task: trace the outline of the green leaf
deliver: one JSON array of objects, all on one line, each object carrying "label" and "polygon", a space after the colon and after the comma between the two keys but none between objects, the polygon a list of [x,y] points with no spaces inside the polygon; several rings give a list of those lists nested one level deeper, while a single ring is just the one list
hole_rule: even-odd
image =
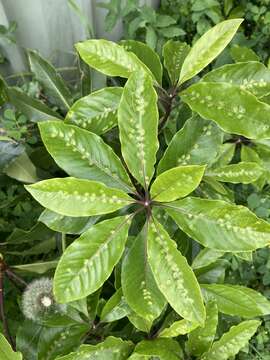
[{"label": "green leaf", "polygon": [[41,214],[38,220],[43,223],[49,228],[55,231],[60,232],[67,234],[80,234],[84,232],[90,228],[93,224],[97,222],[99,218],[98,216],[92,217],[76,217],[64,216],[49,210],[45,209]]},{"label": "green leaf", "polygon": [[107,280],[123,253],[130,223],[130,217],[117,217],[99,223],[94,225],[71,244],[64,253],[59,262],[55,273],[54,282],[54,291],[57,301],[64,303],[80,299],[85,297],[96,291]]},{"label": "green leaf", "polygon": [[180,335],[184,335],[189,333],[197,327],[198,325],[197,323],[193,323],[185,319],[183,319],[173,323],[170,327],[164,329],[160,332],[159,337],[163,337],[167,338],[176,337]]},{"label": "green leaf", "polygon": [[219,360],[226,360],[234,356],[244,347],[245,347],[250,339],[255,333],[260,324],[260,321],[254,320],[245,321],[235,326],[231,327],[229,331],[222,336],[218,341],[216,341],[208,352],[202,356],[201,360],[217,360],[217,355]]},{"label": "green leaf", "polygon": [[51,103],[67,111],[72,103],[72,97],[70,91],[61,77],[50,63],[40,56],[37,51],[31,50],[27,51],[31,70],[34,74],[36,79],[42,86],[44,90],[46,95]]},{"label": "green leaf", "polygon": [[254,162],[239,162],[241,163],[226,165],[218,168],[210,169],[206,172],[206,176],[217,180],[223,182],[228,182],[237,184],[238,183],[248,184],[254,182],[262,175],[264,171],[262,167],[258,164]]},{"label": "green leaf", "polygon": [[14,88],[7,88],[7,92],[10,103],[17,107],[15,108],[25,114],[29,119],[29,120],[33,122],[37,122],[51,119],[56,120],[57,118],[61,118],[59,114],[50,108],[42,102],[35,99],[29,96],[21,91],[17,90]]},{"label": "green leaf", "polygon": [[180,76],[179,80],[179,84],[180,84],[193,77],[197,74],[216,58],[228,44],[231,40],[235,34],[243,19],[233,19],[231,20],[226,20],[218,24],[206,32],[194,45],[191,49],[184,62],[182,67]]},{"label": "green leaf", "polygon": [[201,356],[204,352],[208,351],[212,344],[215,338],[218,321],[218,310],[217,306],[215,302],[208,302],[206,305],[206,318],[204,327],[198,327],[189,334],[187,345],[188,352],[192,354],[192,355]]},{"label": "green leaf", "polygon": [[248,318],[259,316],[270,315],[270,302],[263,295],[256,291],[252,289],[242,286],[237,285],[221,284],[201,284],[205,298],[214,299],[217,303],[218,308],[220,312],[230,315],[235,316],[239,316],[243,317]]},{"label": "green leaf", "polygon": [[0,333],[0,355],[1,359],[6,360],[22,360],[22,354],[18,352],[14,352],[11,347],[9,343],[6,339],[4,335]]},{"label": "green leaf", "polygon": [[140,355],[149,356],[145,358],[150,360],[153,356],[163,360],[183,360],[183,352],[180,346],[176,341],[172,339],[159,338],[152,340],[144,340],[139,343],[135,348],[134,352],[130,359],[137,359],[135,355]]},{"label": "green leaf", "polygon": [[80,360],[84,359],[91,360],[103,359],[110,360],[126,360],[131,352],[133,348],[133,344],[129,341],[123,341],[122,339],[110,336],[105,339],[105,341],[101,342],[96,345],[91,345],[85,344],[81,345],[77,351],[62,357],[56,359],[59,360]]},{"label": "green leaf", "polygon": [[118,289],[106,303],[102,310],[100,318],[101,323],[102,322],[112,322],[123,318],[130,314],[131,311],[127,303],[125,298],[123,297],[122,288]]},{"label": "green leaf", "polygon": [[158,172],[159,174],[171,168],[181,165],[196,165],[194,164],[202,165],[211,163],[217,154],[222,143],[223,137],[222,132],[215,123],[202,119],[197,116],[195,116],[186,121],[184,127],[175,134],[159,163],[158,168]]},{"label": "green leaf", "polygon": [[12,266],[13,269],[22,271],[27,273],[27,272],[39,274],[43,274],[52,269],[55,269],[58,263],[58,260],[54,260],[50,261],[44,261],[44,262],[19,265],[16,265]]},{"label": "green leaf", "polygon": [[143,43],[139,41],[131,40],[123,40],[119,43],[122,45],[126,51],[130,51],[134,53],[151,71],[160,85],[162,82],[162,78],[163,70],[161,62],[159,57],[156,52],[151,49],[150,47]]},{"label": "green leaf", "polygon": [[260,59],[256,53],[251,49],[247,47],[243,46],[240,46],[236,44],[235,44],[231,47],[230,52],[230,54],[234,61],[236,62],[259,61],[260,61]]},{"label": "green leaf", "polygon": [[149,265],[147,257],[147,226],[146,224],[140,233],[133,242],[131,247],[124,258],[122,265],[121,282],[124,295],[128,304],[134,312],[151,323],[160,315],[166,304],[166,300],[165,299],[159,290],[156,283]]},{"label": "green leaf", "polygon": [[146,188],[149,184],[154,172],[154,167],[156,160],[156,154],[159,145],[157,137],[158,129],[158,119],[157,96],[153,86],[151,78],[145,72],[134,72],[130,77],[125,85],[118,112],[119,129],[122,153],[125,161],[132,175]]},{"label": "green leaf", "polygon": [[152,77],[153,77],[151,72],[138,58],[134,53],[125,50],[124,47],[110,41],[102,39],[94,39],[75,44],[75,46],[81,58],[89,65],[95,69],[109,76],[119,76],[124,78],[128,78],[134,71],[145,72]]},{"label": "green leaf", "polygon": [[89,216],[110,213],[132,203],[133,199],[120,190],[109,188],[99,182],[69,177],[71,178],[58,178],[41,181],[35,184],[24,186],[38,202],[43,206],[62,215],[78,217],[83,216]]},{"label": "green leaf", "polygon": [[225,143],[220,146],[218,154],[214,161],[211,165],[211,168],[221,167],[228,164],[232,161],[235,151],[236,144],[234,143]]},{"label": "green leaf", "polygon": [[134,312],[132,312],[127,315],[129,320],[136,329],[143,332],[150,333],[150,332],[152,325],[152,321],[150,321],[146,319],[141,317]]},{"label": "green leaf", "polygon": [[251,92],[254,95],[259,98],[266,96],[270,94],[270,70],[264,64],[253,61],[249,61],[251,62],[232,64],[228,64],[213,70],[205,75],[201,80],[207,82],[229,83],[240,86],[241,89]]},{"label": "green leaf", "polygon": [[205,267],[214,263],[220,258],[224,255],[224,252],[206,248],[204,248],[204,249],[200,251],[193,261],[192,264],[192,268],[195,269],[199,269]]},{"label": "green leaf", "polygon": [[190,49],[190,46],[184,42],[176,41],[175,41],[171,39],[170,40],[166,42],[164,46],[163,45],[162,53],[164,60],[164,66],[165,66],[167,70],[172,84],[176,84],[179,78],[181,70],[184,60],[188,53]]},{"label": "green leaf", "polygon": [[188,234],[192,238],[196,240],[204,246],[209,248],[227,252],[232,252],[251,251],[269,245],[270,239],[270,224],[265,221],[258,218],[250,211],[245,207],[232,204],[219,200],[209,200],[189,197],[184,199],[173,202],[166,205],[166,210],[182,230]]},{"label": "green leaf", "polygon": [[153,200],[161,202],[172,201],[182,197],[186,196],[195,190],[199,185],[203,176],[205,170],[205,166],[193,165],[185,166],[179,166],[166,171],[157,177],[151,187],[151,196]]},{"label": "green leaf", "polygon": [[204,118],[215,121],[224,131],[231,133],[242,135],[251,139],[262,139],[270,137],[270,128],[268,116],[270,109],[269,105],[261,102],[252,94],[244,90],[240,90],[239,86],[225,83],[212,83],[200,82],[191,86],[181,94],[182,100],[188,104],[192,110],[198,113]]},{"label": "green leaf", "polygon": [[39,124],[39,127],[42,139],[48,151],[59,166],[63,169],[71,176],[98,181],[108,186],[126,191],[127,192],[132,192],[132,186],[128,176],[120,160],[109,146],[97,135],[72,125],[68,125],[58,122],[44,122]]},{"label": "green leaf", "polygon": [[89,331],[89,326],[86,324],[82,325],[76,326],[61,328],[63,327],[44,327],[41,333],[38,344],[38,359],[54,360],[59,355],[63,355],[67,354],[79,346],[81,342],[81,338]]},{"label": "green leaf", "polygon": [[120,101],[123,89],[119,87],[107,87],[94,92],[80,99],[74,103],[68,112],[65,119],[66,122],[71,123],[90,131],[99,135],[106,132],[117,125],[117,111]]},{"label": "green leaf", "polygon": [[195,323],[203,324],[205,317],[205,311],[200,290],[195,276],[192,270],[189,266],[186,259],[177,249],[176,243],[171,239],[161,224],[160,224],[154,220],[149,227],[148,238],[148,256],[150,265],[155,279],[159,288],[173,309],[185,319]]},{"label": "green leaf", "polygon": [[24,152],[16,158],[13,162],[6,167],[5,172],[8,176],[25,183],[33,183],[37,181],[38,181],[37,172],[36,168],[32,162],[29,158],[26,152]]}]

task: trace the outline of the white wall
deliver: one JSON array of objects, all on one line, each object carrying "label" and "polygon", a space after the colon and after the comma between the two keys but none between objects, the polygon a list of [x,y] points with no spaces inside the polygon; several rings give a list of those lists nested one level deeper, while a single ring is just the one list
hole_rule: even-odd
[{"label": "white wall", "polygon": [[[4,51],[10,60],[10,66],[5,68],[5,72],[12,73],[22,71],[27,67],[25,59],[23,49],[26,48],[38,49],[44,57],[48,58],[58,67],[68,66],[72,65],[73,59],[72,55],[74,51],[73,44],[88,37],[78,16],[69,8],[67,0],[0,0],[0,24],[7,25],[8,21],[17,21],[18,27],[16,34],[17,45],[8,46],[0,42],[1,47]],[[94,28],[96,38],[107,38],[113,40],[118,40],[121,36],[122,28],[120,23],[110,34],[104,33],[104,18],[107,11],[98,7],[97,3],[105,0],[76,0],[77,4],[82,8]],[[149,5],[156,6],[159,0],[141,0]]]}]

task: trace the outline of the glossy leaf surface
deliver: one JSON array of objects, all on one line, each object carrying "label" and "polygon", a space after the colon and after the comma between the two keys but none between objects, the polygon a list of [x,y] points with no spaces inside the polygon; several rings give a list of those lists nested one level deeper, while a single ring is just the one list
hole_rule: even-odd
[{"label": "glossy leaf surface", "polygon": [[109,360],[126,360],[131,352],[133,348],[133,344],[128,341],[123,341],[122,339],[110,336],[103,341],[96,345],[89,345],[85,344],[81,345],[77,351],[65,356],[59,358],[56,360],[81,360],[85,359],[90,360],[104,359]]},{"label": "glossy leaf surface", "polygon": [[54,282],[54,293],[58,302],[69,302],[83,298],[99,289],[100,287],[110,275],[114,267],[119,260],[124,250],[126,240],[130,223],[127,217],[118,217],[101,222],[93,226],[72,243],[65,251],[59,262],[55,273]]},{"label": "glossy leaf surface", "polygon": [[159,337],[163,337],[167,338],[176,337],[180,335],[184,335],[189,333],[195,328],[199,325],[195,323],[195,324],[185,319],[183,319],[173,323],[170,327],[164,329],[160,332]]},{"label": "glossy leaf surface", "polygon": [[42,139],[48,151],[59,166],[63,169],[71,176],[98,181],[108,186],[117,188],[129,192],[133,190],[128,176],[120,160],[109,146],[97,135],[72,125],[67,125],[61,122],[42,122],[39,126]]},{"label": "glossy leaf surface", "polygon": [[123,40],[119,43],[124,47],[125,50],[133,52],[151,71],[155,77],[157,81],[161,84],[162,82],[162,78],[163,70],[161,62],[156,52],[154,51],[147,45],[142,42],[134,40]]},{"label": "glossy leaf surface", "polygon": [[234,356],[247,344],[250,339],[255,333],[257,329],[260,324],[260,321],[254,320],[245,321],[235,326],[231,327],[229,331],[222,336],[218,341],[216,341],[208,352],[202,356],[201,360],[217,360],[217,356],[219,360],[226,360]]},{"label": "glossy leaf surface", "polygon": [[190,49],[189,45],[183,42],[177,41],[175,41],[171,39],[171,40],[167,41],[163,47],[162,52],[164,60],[164,66],[165,66],[167,70],[172,84],[176,84],[179,78],[182,66],[185,59]]},{"label": "glossy leaf surface", "polygon": [[227,20],[220,23],[213,27],[204,34],[194,45],[191,49],[184,62],[181,71],[179,81],[180,84],[196,75],[218,56],[231,40],[232,39],[243,20],[241,19],[233,19],[231,20]]},{"label": "glossy leaf surface", "polygon": [[184,127],[175,134],[158,165],[158,172],[159,174],[171,168],[181,165],[205,165],[211,163],[218,153],[219,147],[221,146],[223,137],[222,132],[215,123],[203,119],[197,116],[195,116],[186,121]]},{"label": "glossy leaf surface", "polygon": [[201,82],[191,86],[181,94],[182,100],[188,104],[192,110],[198,113],[204,118],[215,121],[224,131],[231,133],[242,135],[251,139],[270,138],[270,127],[268,115],[270,112],[270,105],[260,102],[256,97],[249,92],[244,90],[240,90],[239,86],[225,83]]},{"label": "glossy leaf surface", "polygon": [[54,179],[44,180],[32,185],[25,186],[26,188],[37,201],[43,206],[62,215],[78,217],[79,216],[89,216],[109,213],[119,209],[131,203],[133,199],[120,190],[109,188],[102,184],[94,181],[72,178],[56,178]]},{"label": "glossy leaf surface", "polygon": [[153,200],[163,202],[172,201],[182,197],[186,196],[197,188],[203,176],[205,168],[204,166],[193,165],[187,166],[179,166],[166,171],[157,177],[152,185],[150,193]]},{"label": "glossy leaf surface", "polygon": [[92,39],[94,40],[89,40],[79,43],[75,46],[81,57],[86,63],[95,69],[109,76],[118,76],[122,77],[127,78],[135,71],[146,72],[152,77],[153,76],[151,72],[138,58],[134,53],[125,50],[124,47],[113,42],[107,40],[101,39]]},{"label": "glossy leaf surface", "polygon": [[[149,225],[148,242],[148,252],[149,262],[155,279],[159,288],[173,309],[185,319],[195,323],[203,323],[205,318],[205,311],[200,290],[194,274],[188,264],[186,259],[177,249],[176,244],[169,236],[163,227],[156,220]],[[180,297],[182,301],[178,301]]]},{"label": "glossy leaf surface", "polygon": [[46,209],[40,214],[39,221],[45,224],[49,228],[55,231],[64,233],[69,234],[81,234],[94,224],[99,218],[98,216],[86,217],[76,217],[64,216],[47,209]]},{"label": "glossy leaf surface", "polygon": [[104,133],[117,125],[117,111],[120,101],[122,93],[122,88],[118,87],[107,87],[94,92],[76,101],[72,106],[68,112],[65,119],[66,122],[76,125],[92,132],[99,135]]},{"label": "glossy leaf surface", "polygon": [[208,73],[203,77],[202,81],[209,82],[222,82],[234,84],[239,85],[241,90],[242,89],[250,92],[254,95],[259,98],[266,96],[270,93],[270,70],[261,63],[254,61],[249,62],[233,64],[228,64],[218,68]]},{"label": "glossy leaf surface", "polygon": [[149,265],[147,255],[147,225],[145,225],[141,232],[133,242],[131,247],[125,257],[122,264],[122,271],[121,280],[123,292],[127,302],[133,311],[134,311],[140,316],[150,322],[151,322],[159,316],[165,305],[166,301],[164,297],[161,293],[157,285]]},{"label": "glossy leaf surface", "polygon": [[118,114],[120,137],[122,153],[124,159],[131,173],[144,187],[147,187],[154,173],[154,167],[156,160],[156,154],[159,145],[157,137],[158,127],[158,119],[157,96],[153,86],[151,78],[145,72],[135,72],[130,77],[125,85],[122,98],[120,104]]},{"label": "glossy leaf surface", "polygon": [[0,334],[0,355],[3,360],[22,360],[22,354],[18,352],[14,352],[11,347],[9,343],[3,334]]},{"label": "glossy leaf surface", "polygon": [[206,305],[206,318],[205,323],[203,327],[198,327],[189,334],[187,346],[189,352],[193,355],[199,356],[203,354],[204,352],[208,351],[212,344],[214,340],[216,333],[218,321],[218,310],[217,306],[215,302],[208,302]]},{"label": "glossy leaf surface", "polygon": [[270,241],[270,225],[265,221],[258,218],[250,211],[245,207],[232,204],[219,200],[210,200],[188,197],[188,198],[167,204],[166,210],[183,231],[206,247],[227,252],[251,251],[268,245]]},{"label": "glossy leaf surface", "polygon": [[179,344],[175,340],[171,339],[166,339],[158,338],[160,339],[148,340],[144,340],[138,344],[135,348],[134,353],[130,359],[136,359],[135,354],[148,356],[146,359],[150,357],[157,357],[163,360],[183,360],[183,353],[181,348]]},{"label": "glossy leaf surface", "polygon": [[251,183],[255,181],[262,175],[264,170],[261,166],[254,162],[239,162],[241,163],[226,165],[219,168],[210,169],[206,174],[212,178],[222,182],[239,183],[247,184]]},{"label": "glossy leaf surface", "polygon": [[201,285],[204,293],[207,298],[214,299],[217,303],[218,308],[220,312],[230,315],[235,316],[233,315],[249,318],[253,317],[266,315],[270,314],[270,302],[263,295],[256,291],[252,289],[242,286],[237,285],[221,284],[205,284]]},{"label": "glossy leaf surface", "polygon": [[128,315],[131,311],[127,303],[125,298],[123,297],[122,288],[118,289],[106,303],[102,310],[100,317],[100,321],[103,322],[112,322],[123,318]]}]

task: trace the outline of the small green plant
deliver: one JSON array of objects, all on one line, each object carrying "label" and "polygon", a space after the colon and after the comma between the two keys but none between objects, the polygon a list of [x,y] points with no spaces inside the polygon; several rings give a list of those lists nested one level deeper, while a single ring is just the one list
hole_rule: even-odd
[{"label": "small green plant", "polygon": [[[44,82],[47,95],[60,109],[58,114],[4,84],[2,96],[8,98],[27,112],[35,115],[44,145],[55,161],[69,176],[41,181],[25,187],[45,209],[39,220],[62,234],[62,255],[55,271],[53,287],[55,302],[67,305],[67,311],[33,324],[28,334],[39,332],[38,347],[25,348],[24,326],[18,335],[18,350],[27,355],[30,350],[39,358],[73,360],[91,356],[101,359],[114,355],[116,359],[139,358],[184,359],[199,358],[204,360],[227,359],[236,355],[256,332],[261,321],[249,319],[270,314],[270,304],[266,297],[252,289],[236,284],[222,283],[223,256],[227,253],[247,259],[254,250],[268,246],[270,239],[270,225],[245,207],[235,204],[233,192],[227,184],[254,184],[266,176],[266,170],[262,164],[250,158],[239,161],[234,156],[235,146],[255,145],[270,137],[269,105],[264,101],[270,93],[269,70],[261,63],[249,62],[223,66],[200,77],[202,70],[215,59],[231,40],[241,23],[241,18],[221,22],[206,33],[189,49],[185,44],[170,41],[163,46],[164,63],[170,82],[168,90],[162,87],[163,68],[157,54],[144,44],[134,41],[123,41],[120,45],[104,40],[89,40],[76,45],[79,55],[88,65],[110,77],[128,78],[124,86],[106,87],[73,102],[64,84],[50,67],[35,53],[30,53]],[[245,319],[220,336],[218,313]],[[64,234],[81,234],[77,239]]]}]

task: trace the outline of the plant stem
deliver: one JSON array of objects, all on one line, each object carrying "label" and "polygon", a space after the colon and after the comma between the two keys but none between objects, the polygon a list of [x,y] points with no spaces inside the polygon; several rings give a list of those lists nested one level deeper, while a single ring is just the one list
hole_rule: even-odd
[{"label": "plant stem", "polygon": [[24,281],[21,277],[16,274],[9,268],[8,267],[5,271],[5,272],[8,277],[12,282],[21,286],[26,287],[28,285],[27,282]]},{"label": "plant stem", "polygon": [[177,94],[178,88],[176,87],[175,86],[172,90],[172,91],[168,97],[164,105],[165,109],[165,113],[161,119],[159,125],[159,133],[161,132],[167,121],[169,117],[173,107],[173,101]]},{"label": "plant stem", "polygon": [[4,335],[9,342],[13,350],[15,351],[15,345],[10,333],[7,320],[5,315],[4,306],[4,288],[3,284],[4,272],[4,264],[1,260],[0,269],[0,312],[1,318],[3,325],[3,329]]},{"label": "plant stem", "polygon": [[61,238],[62,250],[63,254],[66,248],[66,234],[65,233],[61,233]]}]

